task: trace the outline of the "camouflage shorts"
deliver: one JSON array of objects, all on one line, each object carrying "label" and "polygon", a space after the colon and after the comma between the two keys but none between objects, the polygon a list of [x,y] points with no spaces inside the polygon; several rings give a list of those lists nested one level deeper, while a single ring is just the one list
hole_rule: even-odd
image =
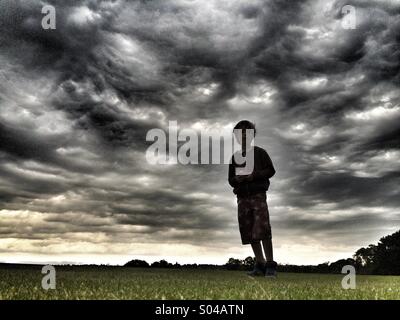
[{"label": "camouflage shorts", "polygon": [[242,244],[248,244],[272,237],[269,217],[269,213],[265,193],[258,193],[258,194],[242,197],[238,197],[237,201],[238,205],[238,216],[239,228],[241,236]]}]

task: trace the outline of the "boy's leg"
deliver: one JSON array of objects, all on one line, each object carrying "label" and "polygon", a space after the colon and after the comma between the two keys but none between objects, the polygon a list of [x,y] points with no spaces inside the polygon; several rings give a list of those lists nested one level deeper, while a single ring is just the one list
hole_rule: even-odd
[{"label": "boy's leg", "polygon": [[259,263],[263,264],[265,263],[265,259],[263,254],[262,247],[260,242],[253,242],[255,243],[251,243],[252,248],[256,259],[256,262]]},{"label": "boy's leg", "polygon": [[255,219],[258,223],[255,226],[255,230],[254,230],[257,235],[257,237],[263,239],[262,244],[267,262],[273,262],[273,254],[272,237],[268,206],[266,199],[266,194],[259,194],[254,197]]},{"label": "boy's leg", "polygon": [[262,242],[264,249],[265,255],[266,260],[267,258],[267,262],[271,262],[274,261],[274,252],[272,246],[272,240],[273,239],[269,238],[262,241]]},{"label": "boy's leg", "polygon": [[276,271],[277,265],[277,264],[273,259],[273,254],[272,239],[268,238],[262,241],[264,249],[265,254],[267,261],[265,265],[265,276],[268,277],[276,277],[277,273]]},{"label": "boy's leg", "polygon": [[253,270],[247,273],[250,276],[264,276],[265,274],[265,259],[263,253],[262,247],[260,241],[256,242],[252,242],[251,244],[256,260]]},{"label": "boy's leg", "polygon": [[266,195],[260,194],[255,197],[255,206],[254,204],[255,212],[255,220],[259,223],[255,225],[254,231],[257,235],[257,237],[263,239],[262,244],[267,262],[265,264],[265,277],[276,277],[277,273],[276,271],[277,263],[273,259],[272,235],[271,231],[271,227],[269,219],[269,213],[268,206],[266,200]]}]

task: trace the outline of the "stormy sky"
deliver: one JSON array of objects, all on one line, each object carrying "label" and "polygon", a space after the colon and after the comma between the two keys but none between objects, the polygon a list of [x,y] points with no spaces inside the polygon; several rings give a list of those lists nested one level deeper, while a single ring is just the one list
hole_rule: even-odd
[{"label": "stormy sky", "polygon": [[[250,247],[241,245],[237,223],[236,200],[228,184],[226,165],[151,165],[146,160],[146,133],[153,128],[167,129],[169,121],[177,121],[180,128],[229,131],[241,118],[254,121],[257,128],[257,144],[267,150],[276,168],[268,195],[276,260],[281,263],[313,264],[349,257],[357,250],[400,228],[400,2],[387,0],[287,1],[166,0],[152,1],[62,1],[0,0],[0,262],[46,262],[123,263],[134,257],[151,261],[165,258],[172,262],[224,263],[230,257],[245,257],[251,254]],[[56,8],[56,30],[42,29],[42,7],[48,3]],[[345,29],[343,5],[352,5],[356,11],[356,29]]]}]

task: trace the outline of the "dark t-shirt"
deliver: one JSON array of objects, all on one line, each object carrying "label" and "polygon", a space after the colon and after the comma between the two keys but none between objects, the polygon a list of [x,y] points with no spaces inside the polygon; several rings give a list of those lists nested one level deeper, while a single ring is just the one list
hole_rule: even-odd
[{"label": "dark t-shirt", "polygon": [[229,183],[233,188],[233,192],[239,196],[249,195],[267,191],[270,184],[269,179],[275,174],[275,170],[272,162],[267,152],[262,148],[255,146],[254,149],[254,167],[252,175],[253,177],[252,181],[248,182],[244,181],[244,182],[239,183],[235,180],[236,172],[236,168],[244,167],[246,164],[239,165],[235,163],[234,155],[232,156],[231,161],[229,165],[229,175],[228,179]]}]

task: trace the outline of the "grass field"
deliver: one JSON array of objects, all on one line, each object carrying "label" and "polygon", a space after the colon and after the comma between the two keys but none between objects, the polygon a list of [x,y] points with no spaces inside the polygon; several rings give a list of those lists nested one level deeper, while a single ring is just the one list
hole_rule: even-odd
[{"label": "grass field", "polygon": [[0,268],[0,299],[400,299],[400,277],[392,276],[357,276],[357,288],[353,290],[344,290],[341,286],[342,275],[280,273],[276,279],[252,278],[240,271],[210,270],[149,269],[126,268],[62,267],[56,267],[56,290],[44,291],[41,286],[41,268]]}]

